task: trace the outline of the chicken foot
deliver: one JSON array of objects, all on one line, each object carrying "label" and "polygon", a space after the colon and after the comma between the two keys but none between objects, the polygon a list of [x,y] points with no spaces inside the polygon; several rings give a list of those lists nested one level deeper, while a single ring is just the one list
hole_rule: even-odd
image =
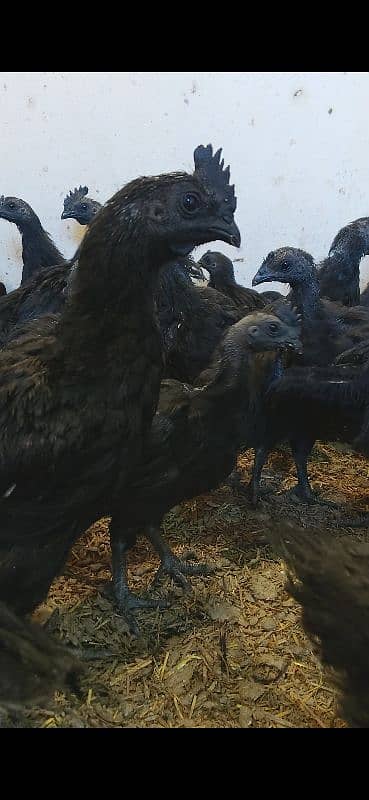
[{"label": "chicken foot", "polygon": [[169,575],[184,591],[191,591],[191,584],[186,580],[185,575],[209,575],[215,570],[205,563],[199,564],[194,564],[178,558],[174,554],[161,535],[159,527],[151,526],[145,530],[145,534],[155,549],[161,559],[161,563],[153,581],[153,585],[156,585],[165,574]]},{"label": "chicken foot", "polygon": [[128,535],[124,540],[115,534],[115,527],[112,520],[110,532],[110,539],[112,559],[112,586],[114,598],[120,613],[128,623],[130,631],[135,635],[139,635],[139,628],[133,612],[136,609],[140,609],[144,608],[148,609],[167,608],[169,605],[168,601],[161,599],[144,599],[137,596],[131,592],[128,585],[126,556],[128,551],[134,543],[136,539],[136,534],[132,538]]}]

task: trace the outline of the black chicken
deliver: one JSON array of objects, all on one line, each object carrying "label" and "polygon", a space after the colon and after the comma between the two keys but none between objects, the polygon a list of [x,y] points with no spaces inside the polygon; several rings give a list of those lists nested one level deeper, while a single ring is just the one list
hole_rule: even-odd
[{"label": "black chicken", "polygon": [[305,502],[316,502],[308,480],[307,464],[314,442],[318,439],[325,441],[340,441],[357,444],[357,438],[362,430],[369,401],[369,382],[357,367],[301,367],[291,366],[269,389],[265,399],[263,412],[257,429],[255,425],[253,445],[257,449],[251,486],[253,501],[257,501],[261,473],[269,452],[286,439],[290,444],[297,469],[298,485],[294,492]]},{"label": "black chicken", "polygon": [[38,217],[31,207],[23,200],[18,198],[0,196],[0,217],[16,225],[22,237],[22,250],[23,266],[21,287],[44,268],[65,263],[65,259],[53,242],[49,234],[44,229]]},{"label": "black chicken", "polygon": [[56,690],[66,688],[75,689],[78,674],[81,670],[82,666],[75,657],[43,631],[40,626],[21,619],[14,614],[4,603],[0,602],[0,706],[12,709],[29,702],[39,702],[47,699]]},{"label": "black chicken", "polygon": [[110,528],[113,560],[113,576],[115,595],[120,609],[125,615],[133,630],[138,630],[131,609],[147,604],[129,592],[126,580],[125,556],[139,532],[145,532],[158,551],[161,559],[160,573],[166,571],[185,587],[184,574],[196,574],[203,571],[203,565],[187,565],[175,558],[160,536],[160,527],[164,514],[180,502],[211,490],[226,478],[234,466],[246,429],[253,430],[255,412],[260,398],[273,375],[275,356],[266,351],[300,350],[299,321],[292,313],[287,324],[271,314],[255,311],[231,327],[224,336],[214,355],[210,366],[199,377],[194,387],[172,380],[162,381],[158,407],[140,464],[128,482],[120,498],[120,510],[113,515]]},{"label": "black chicken", "polygon": [[187,254],[197,245],[217,238],[239,247],[241,237],[232,217],[236,207],[234,188],[229,186],[229,172],[209,145],[195,149],[195,174],[178,173],[134,180],[108,201],[90,226],[80,248],[79,264],[73,279],[73,288],[60,318],[44,318],[33,323],[0,354],[0,411],[2,444],[0,458],[0,599],[21,615],[30,611],[46,596],[50,583],[62,567],[72,543],[92,522],[117,505],[128,478],[139,461],[158,401],[162,368],[160,336],[155,317],[154,297],[160,266],[174,256]]},{"label": "black chicken", "polygon": [[89,225],[97,213],[102,207],[101,203],[88,197],[88,186],[80,187],[70,191],[64,200],[64,209],[61,216],[61,219],[75,219],[81,226]]},{"label": "black chicken", "polygon": [[[229,297],[234,303],[246,313],[249,311],[264,308],[269,300],[263,296],[263,293],[259,293],[249,288],[244,287],[236,282],[232,260],[219,252],[207,251],[198,262],[200,267],[205,269],[210,275],[208,286],[215,289]],[[274,293],[277,297],[283,297],[278,293]]]},{"label": "black chicken", "polygon": [[358,371],[329,366],[335,357],[357,342],[367,338],[369,319],[365,310],[358,307],[348,308],[340,304],[320,299],[316,270],[311,256],[303,251],[293,248],[282,248],[268,255],[254,278],[254,284],[274,279],[290,283],[292,289],[291,296],[302,316],[303,366],[293,366],[285,372],[280,372],[278,381],[269,388],[255,426],[253,438],[248,444],[256,449],[254,466],[249,489],[254,503],[258,500],[262,470],[270,451],[284,441],[289,441],[296,466],[298,483],[294,492],[305,502],[316,502],[308,480],[307,462],[316,439],[345,441],[352,442],[356,440],[364,423],[366,389],[362,382],[358,384]]},{"label": "black chicken", "polygon": [[273,543],[287,563],[289,569],[288,592],[302,605],[302,621],[304,629],[314,642],[319,642],[320,655],[323,662],[335,670],[337,683],[340,691],[340,712],[352,727],[369,727],[369,543],[354,541],[347,536],[338,540],[319,530],[304,530],[290,525],[273,527],[269,534]]},{"label": "black chicken", "polygon": [[319,283],[321,297],[336,301],[348,306],[355,306],[360,304],[360,264],[362,257],[369,254],[369,217],[364,217],[351,222],[339,231],[333,241],[329,251],[328,257],[317,266],[317,275]]},{"label": "black chicken", "polygon": [[4,346],[13,339],[18,337],[20,327],[31,320],[35,320],[48,313],[53,314],[59,313],[66,302],[71,271],[71,266],[75,262],[71,261],[40,271],[24,285],[0,299],[0,348]]},{"label": "black chicken", "polygon": [[289,296],[290,301],[295,305],[302,317],[302,336],[304,348],[303,363],[307,364],[322,365],[331,364],[338,355],[369,336],[369,314],[366,309],[358,306],[348,308],[339,303],[321,299],[319,282],[315,265],[311,255],[300,249],[289,247],[285,247],[269,253],[251,282],[255,285],[270,281],[278,281],[290,285],[292,290]]},{"label": "black chicken", "polygon": [[227,329],[243,316],[244,312],[239,310],[231,300],[208,286],[194,286],[190,278],[193,273],[191,262],[181,263],[177,260],[161,271],[159,290],[156,297],[159,325],[162,333],[165,358],[165,376],[186,382],[192,383],[200,373],[209,363],[216,347]]}]

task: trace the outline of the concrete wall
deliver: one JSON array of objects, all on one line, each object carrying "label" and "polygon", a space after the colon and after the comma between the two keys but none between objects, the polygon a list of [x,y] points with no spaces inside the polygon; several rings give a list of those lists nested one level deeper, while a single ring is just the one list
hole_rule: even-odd
[{"label": "concrete wall", "polygon": [[[60,220],[64,194],[76,185],[87,183],[91,195],[103,202],[129,180],[141,174],[153,174],[180,169],[192,171],[192,151],[197,144],[212,142],[215,147],[222,146],[238,194],[237,220],[244,240],[240,252],[222,243],[213,246],[239,260],[235,265],[239,279],[248,285],[263,257],[273,248],[286,244],[305,248],[318,259],[324,257],[337,230],[355,217],[369,215],[369,73],[321,72],[249,73],[183,72],[179,73],[1,72],[0,76],[1,194],[18,196],[30,203],[61,250],[71,257],[83,233],[77,222]],[[21,269],[20,237],[15,227],[0,219],[1,276],[10,290],[19,284]],[[361,281],[369,280],[369,259],[364,260]]]}]

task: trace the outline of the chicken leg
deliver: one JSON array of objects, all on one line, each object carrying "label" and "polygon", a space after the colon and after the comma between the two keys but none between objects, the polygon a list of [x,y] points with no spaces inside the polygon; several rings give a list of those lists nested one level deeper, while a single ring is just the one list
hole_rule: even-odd
[{"label": "chicken leg", "polygon": [[125,533],[125,537],[122,538],[120,525],[118,531],[118,526],[113,517],[110,526],[110,539],[112,559],[112,586],[114,598],[117,604],[119,611],[128,623],[130,631],[135,635],[139,635],[139,628],[133,612],[134,609],[149,608],[167,608],[169,604],[166,600],[158,599],[144,599],[140,598],[130,591],[128,584],[126,555],[129,550],[135,544],[136,538],[136,531],[131,530]]},{"label": "chicken leg", "polygon": [[251,479],[247,487],[247,492],[250,498],[252,505],[256,506],[259,500],[260,490],[260,483],[262,471],[268,457],[268,450],[262,446],[255,451],[254,461]]},{"label": "chicken leg", "polygon": [[151,526],[146,529],[145,534],[157,552],[161,560],[160,566],[152,583],[157,584],[160,579],[164,574],[168,574],[173,580],[187,592],[191,590],[191,587],[184,575],[209,575],[215,570],[205,563],[199,564],[193,564],[180,559],[176,557],[161,535],[159,527]]},{"label": "chicken leg", "polygon": [[310,438],[300,438],[289,441],[296,468],[298,484],[289,491],[291,495],[297,497],[303,502],[309,504],[319,504],[335,510],[342,510],[341,505],[318,497],[311,488],[308,476],[307,465],[310,454],[315,441]]}]

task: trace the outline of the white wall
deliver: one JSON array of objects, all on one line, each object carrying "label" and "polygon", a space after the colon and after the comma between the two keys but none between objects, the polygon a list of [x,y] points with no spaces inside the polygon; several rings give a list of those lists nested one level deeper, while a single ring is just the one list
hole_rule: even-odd
[{"label": "white wall", "polygon": [[[77,222],[60,220],[65,192],[76,185],[87,183],[91,195],[103,202],[127,181],[141,174],[152,174],[181,169],[193,171],[192,153],[196,144],[212,142],[215,147],[222,146],[237,190],[238,202],[236,217],[243,239],[240,252],[222,243],[211,246],[241,260],[236,263],[238,278],[247,284],[269,250],[288,243],[309,250],[317,260],[325,256],[337,230],[352,219],[369,214],[369,73],[321,72],[250,73],[184,72],[178,73],[2,72],[0,76],[1,194],[18,196],[30,203],[62,252],[71,257],[83,233]],[[9,290],[19,284],[21,270],[20,238],[16,227],[0,219],[1,275]],[[369,259],[364,259],[361,282],[369,280]]]}]

